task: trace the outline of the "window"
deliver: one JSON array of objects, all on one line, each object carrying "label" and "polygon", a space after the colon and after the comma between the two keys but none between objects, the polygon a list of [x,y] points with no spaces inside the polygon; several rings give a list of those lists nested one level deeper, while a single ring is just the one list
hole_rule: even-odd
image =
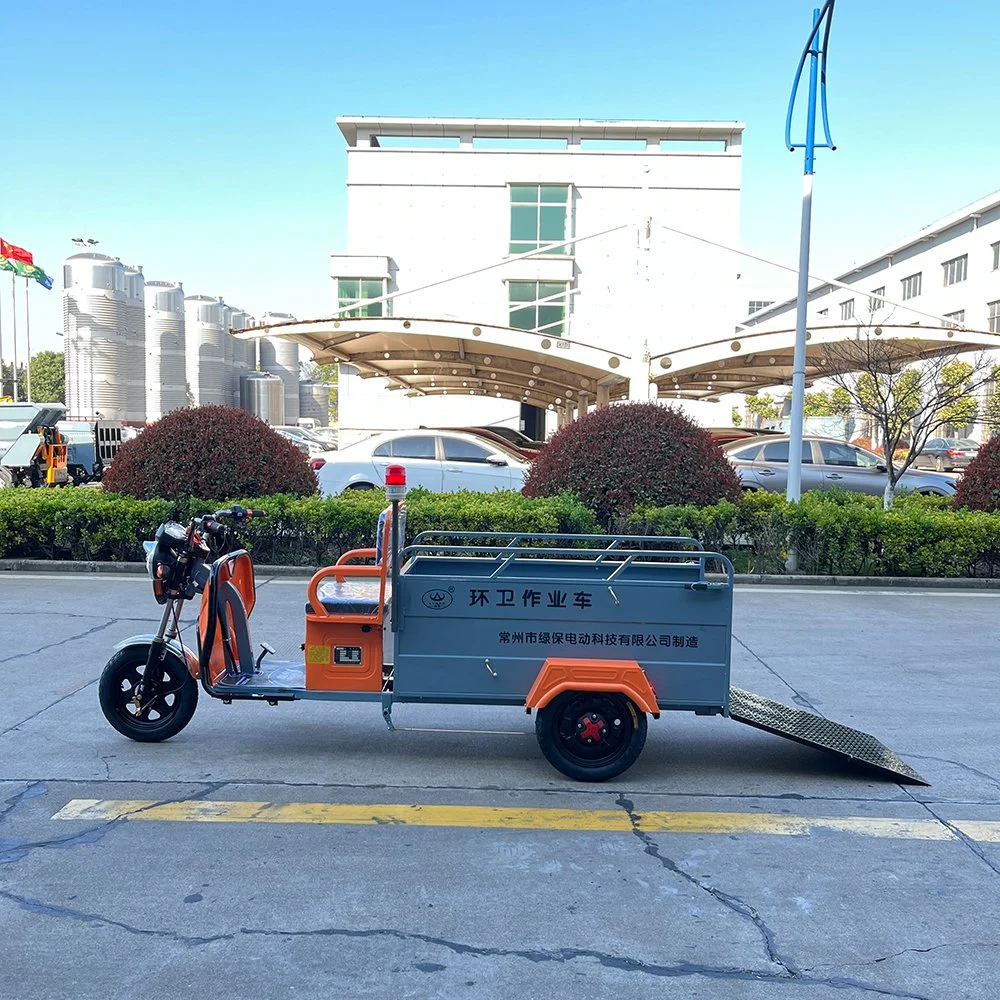
[{"label": "window", "polygon": [[[762,457],[765,462],[787,463],[789,455],[789,440],[775,442],[765,445]],[[802,441],[802,464],[812,464],[811,444],[807,441]]]},{"label": "window", "polygon": [[828,316],[829,312],[829,308],[825,308],[818,311],[818,315],[823,317]]},{"label": "window", "polygon": [[877,461],[874,457],[850,445],[831,442],[821,442],[820,447],[824,465],[831,465],[867,468],[873,468],[877,465]]},{"label": "window", "polygon": [[954,312],[944,314],[945,318],[950,321],[945,325],[956,328],[965,322],[965,310],[959,310]]},{"label": "window", "polygon": [[988,328],[989,332],[1000,333],[1000,300],[996,300],[991,302],[987,303],[988,309]]},{"label": "window", "polygon": [[[571,234],[569,222],[569,187],[565,185],[510,185],[511,219],[509,252],[514,255],[544,248],[549,244],[565,241]],[[563,254],[572,252],[568,246],[560,246],[545,250],[546,253]]]},{"label": "window", "polygon": [[885,305],[884,297],[885,295],[885,285],[872,290],[869,300],[869,309],[873,312]]},{"label": "window", "polygon": [[844,320],[851,320],[854,316],[854,307],[855,301],[853,298],[840,303],[841,319]]},{"label": "window", "polygon": [[993,259],[992,270],[1000,270],[1000,241],[991,245],[991,248],[993,252]]},{"label": "window", "polygon": [[966,254],[945,262],[942,266],[944,275],[944,286],[949,286],[967,279],[967,271],[968,255]]},{"label": "window", "polygon": [[385,279],[351,279],[339,278],[338,283],[338,309],[343,310],[339,314],[343,318],[379,317],[384,314],[383,307],[385,303],[378,302],[360,306],[353,309],[347,308],[361,301],[383,297],[385,293]]},{"label": "window", "polygon": [[382,443],[373,450],[373,457],[382,457],[429,459],[436,459],[436,453],[435,438],[430,436],[415,436],[396,439]]},{"label": "window", "polygon": [[542,332],[558,337],[563,336],[566,326],[568,284],[564,282],[526,282],[512,281],[508,283],[509,305],[509,326],[519,329]]},{"label": "window", "polygon": [[757,455],[761,446],[757,444],[752,446],[743,448],[728,453],[729,457],[740,460],[749,461],[753,460]]},{"label": "window", "polygon": [[471,442],[456,438],[443,437],[444,455],[446,461],[468,462],[484,464],[488,462],[488,458],[491,453],[484,448]]},{"label": "window", "polygon": [[922,284],[922,272],[919,272],[901,280],[902,291],[902,299],[905,301],[921,294]]},{"label": "window", "polygon": [[774,300],[750,300],[748,303],[748,315],[765,308],[770,305],[773,304]]}]

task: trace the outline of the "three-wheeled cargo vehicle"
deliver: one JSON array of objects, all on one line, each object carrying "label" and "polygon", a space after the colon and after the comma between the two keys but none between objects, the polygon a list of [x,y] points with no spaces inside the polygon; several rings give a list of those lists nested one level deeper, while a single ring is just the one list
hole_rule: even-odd
[{"label": "three-wheeled cargo vehicle", "polygon": [[[124,735],[139,741],[164,741],[181,731],[194,714],[199,689],[224,702],[317,700],[374,702],[391,730],[394,703],[509,705],[533,712],[540,750],[557,769],[576,780],[599,781],[621,774],[639,757],[647,735],[647,720],[670,710],[725,716],[872,766],[898,780],[922,783],[920,776],[872,736],[729,686],[734,572],[727,558],[685,538],[424,532],[404,546],[403,468],[390,466],[385,480],[393,503],[379,517],[373,548],[352,551],[311,577],[306,593],[304,663],[278,662],[265,642],[256,654],[248,625],[257,600],[251,556],[241,548],[214,556],[236,526],[261,513],[234,506],[183,525],[163,524],[148,547],[148,568],[163,614],[156,634],[133,636],[118,645],[100,680],[100,703],[109,722]],[[180,643],[180,607],[201,593],[197,651]]]}]

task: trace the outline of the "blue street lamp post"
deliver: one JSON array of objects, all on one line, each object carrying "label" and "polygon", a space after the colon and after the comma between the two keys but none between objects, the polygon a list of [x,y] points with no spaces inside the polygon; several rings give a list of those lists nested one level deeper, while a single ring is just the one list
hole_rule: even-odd
[{"label": "blue street lamp post", "polygon": [[[835,149],[830,136],[826,92],[826,68],[829,37],[835,0],[826,0],[822,8],[813,10],[813,26],[799,62],[788,107],[785,131],[785,145],[790,151],[805,149],[795,341],[793,363],[792,401],[786,498],[790,501],[799,501],[801,493],[801,470],[804,409],[807,317],[812,198],[815,150],[819,148]],[[804,143],[791,143],[792,117],[801,77],[807,58],[809,62],[808,104],[806,114],[806,134]],[[816,124],[817,96],[819,96],[825,142],[816,144]]]}]

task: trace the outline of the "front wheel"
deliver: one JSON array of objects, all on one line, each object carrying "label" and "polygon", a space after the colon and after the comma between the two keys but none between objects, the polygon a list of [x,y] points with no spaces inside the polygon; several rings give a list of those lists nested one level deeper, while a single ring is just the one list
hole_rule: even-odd
[{"label": "front wheel", "polygon": [[576,780],[593,782],[608,780],[624,772],[636,761],[644,746],[647,734],[647,716],[626,696],[615,692],[564,692],[538,711],[536,718],[536,736],[542,752],[552,765],[564,774]]},{"label": "front wheel", "polygon": [[145,670],[149,646],[133,646],[119,651],[107,663],[100,679],[99,690],[100,705],[107,720],[122,735],[139,742],[158,742],[166,740],[177,734],[189,723],[196,709],[198,698],[198,685],[181,660],[168,651],[163,662],[163,677],[156,695],[137,704],[138,686]]}]

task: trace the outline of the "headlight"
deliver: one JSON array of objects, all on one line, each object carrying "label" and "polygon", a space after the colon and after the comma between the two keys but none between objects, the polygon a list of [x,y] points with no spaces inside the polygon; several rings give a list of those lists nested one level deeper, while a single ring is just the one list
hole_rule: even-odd
[{"label": "headlight", "polygon": [[154,542],[150,542],[143,542],[143,546],[146,553],[146,561],[147,573],[150,578],[153,579],[154,570],[153,569],[153,562],[156,545]]}]

